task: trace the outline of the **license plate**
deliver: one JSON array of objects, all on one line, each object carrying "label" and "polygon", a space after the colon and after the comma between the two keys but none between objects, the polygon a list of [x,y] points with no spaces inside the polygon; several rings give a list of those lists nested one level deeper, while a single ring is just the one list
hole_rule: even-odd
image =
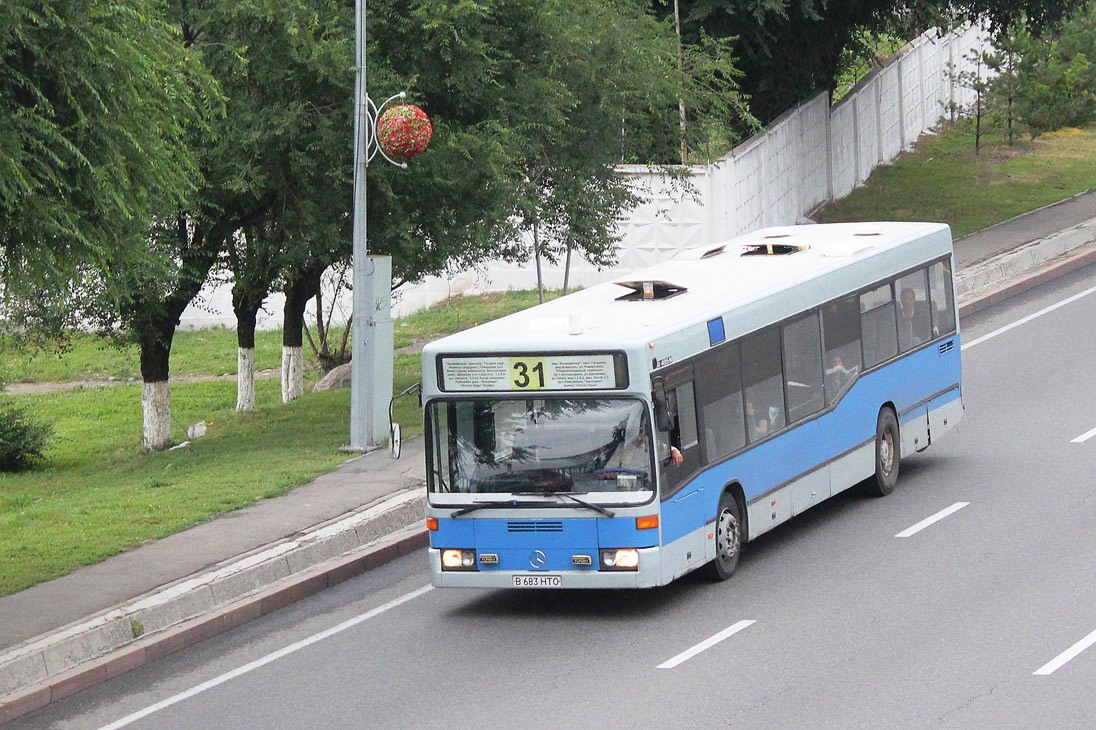
[{"label": "license plate", "polygon": [[562,577],[559,575],[517,575],[513,576],[513,587],[522,588],[558,588],[562,587]]}]

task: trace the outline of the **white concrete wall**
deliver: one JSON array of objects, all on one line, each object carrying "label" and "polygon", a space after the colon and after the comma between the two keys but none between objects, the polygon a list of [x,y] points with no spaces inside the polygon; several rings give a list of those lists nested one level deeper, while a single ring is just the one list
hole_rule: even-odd
[{"label": "white concrete wall", "polygon": [[[623,240],[615,268],[600,271],[579,256],[572,257],[570,286],[588,286],[669,258],[683,249],[729,238],[764,226],[793,224],[828,200],[840,199],[864,182],[878,165],[888,163],[948,114],[948,103],[972,104],[973,91],[952,84],[948,64],[965,69],[970,51],[983,43],[982,32],[969,26],[940,39],[928,32],[861,81],[838,104],[831,106],[827,94],[820,94],[795,108],[712,164],[689,167],[695,196],[683,196],[645,166],[626,166],[621,168],[650,200],[637,208],[622,226]],[[398,317],[455,295],[536,287],[536,271],[533,261],[516,264],[496,260],[478,269],[443,278],[434,277],[395,292],[393,316]],[[204,293],[205,302],[184,312],[182,326],[235,325],[227,286]],[[271,296],[260,327],[280,327],[281,296]],[[562,264],[542,267],[547,287],[561,289],[565,274]],[[339,310],[349,315],[348,303]]]}]

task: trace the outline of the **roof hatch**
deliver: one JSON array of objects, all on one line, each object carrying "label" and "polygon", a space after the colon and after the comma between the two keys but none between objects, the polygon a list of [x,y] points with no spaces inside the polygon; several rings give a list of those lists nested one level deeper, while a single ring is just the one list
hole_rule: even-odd
[{"label": "roof hatch", "polygon": [[808,246],[804,245],[797,245],[766,242],[768,243],[756,243],[744,245],[741,256],[762,255],[760,256],[783,255],[788,255],[802,251],[807,250]]},{"label": "roof hatch", "polygon": [[673,260],[700,260],[709,259],[721,255],[726,250],[726,244],[720,244],[712,246],[696,247],[687,249],[673,256]]},{"label": "roof hatch", "polygon": [[667,299],[687,291],[685,287],[662,281],[632,281],[630,282],[615,282],[616,284],[628,288],[629,292],[621,296],[617,297],[617,301],[653,301]]}]

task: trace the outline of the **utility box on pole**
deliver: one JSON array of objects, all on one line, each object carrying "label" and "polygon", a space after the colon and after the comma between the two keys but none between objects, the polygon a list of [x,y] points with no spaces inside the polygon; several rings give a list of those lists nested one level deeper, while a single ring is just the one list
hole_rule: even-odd
[{"label": "utility box on pole", "polygon": [[374,304],[373,343],[368,364],[373,374],[374,396],[371,400],[372,413],[369,444],[382,444],[389,438],[389,405],[393,395],[394,359],[394,328],[391,311],[392,257],[379,255],[368,257],[372,265],[370,280],[371,300]]},{"label": "utility box on pole", "polygon": [[391,282],[392,262],[390,256],[372,256],[368,257],[364,275],[358,280],[364,282],[363,291],[355,292],[355,300],[363,302],[365,306],[355,308],[355,319],[352,336],[361,339],[353,349],[356,355],[361,352],[360,363],[356,356],[351,367],[351,450],[367,450],[383,444],[389,436],[388,409],[393,393],[394,330],[391,315]]}]

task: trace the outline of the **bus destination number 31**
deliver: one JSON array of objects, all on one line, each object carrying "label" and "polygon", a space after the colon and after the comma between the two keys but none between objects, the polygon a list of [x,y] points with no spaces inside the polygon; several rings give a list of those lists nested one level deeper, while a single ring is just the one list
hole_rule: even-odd
[{"label": "bus destination number 31", "polygon": [[525,390],[539,390],[546,388],[544,363],[543,359],[525,359],[511,358],[511,382],[514,389]]}]

